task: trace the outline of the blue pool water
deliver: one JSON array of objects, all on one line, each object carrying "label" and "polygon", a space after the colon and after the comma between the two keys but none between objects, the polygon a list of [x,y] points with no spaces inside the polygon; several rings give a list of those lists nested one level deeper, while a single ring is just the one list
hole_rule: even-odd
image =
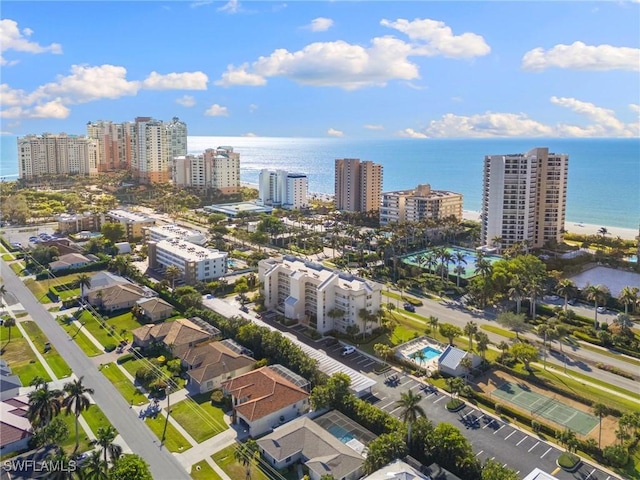
[{"label": "blue pool water", "polygon": [[327,430],[335,437],[343,443],[347,443],[355,438],[355,436],[347,431],[343,428],[335,424],[330,426]]},{"label": "blue pool water", "polygon": [[422,349],[422,351],[425,356],[425,361],[427,361],[440,356],[443,352],[442,351],[430,346],[428,346]]}]

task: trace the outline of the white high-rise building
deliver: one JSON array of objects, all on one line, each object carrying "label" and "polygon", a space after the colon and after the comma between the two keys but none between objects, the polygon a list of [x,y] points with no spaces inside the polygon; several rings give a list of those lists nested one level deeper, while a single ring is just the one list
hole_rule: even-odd
[{"label": "white high-rise building", "polygon": [[56,135],[46,133],[41,136],[29,135],[17,138],[18,156],[19,178],[30,179],[50,175],[96,175],[98,171],[98,165],[100,161],[99,141],[82,136],[70,135],[63,133]]},{"label": "white high-rise building", "polygon": [[295,320],[322,333],[335,330],[346,333],[348,328],[357,326],[360,332],[370,332],[378,326],[376,322],[364,320],[360,312],[364,308],[371,317],[379,311],[381,303],[381,285],[341,271],[329,269],[322,265],[309,262],[296,257],[286,255],[277,259],[271,258],[258,262],[258,275],[267,309],[278,311],[288,319]]},{"label": "white high-rise building", "polygon": [[176,186],[215,190],[222,194],[234,194],[240,192],[240,157],[238,153],[234,152],[232,147],[219,147],[215,149],[207,149],[202,154],[177,156],[172,161],[172,180]]},{"label": "white high-rise building", "polygon": [[153,183],[164,183],[169,181],[169,168],[171,159],[171,152],[169,147],[167,130],[163,122],[155,120],[149,117],[137,117],[135,120],[134,131],[134,146],[132,160],[132,167],[133,173],[140,183],[146,184]]},{"label": "white high-rise building", "polygon": [[183,156],[187,154],[187,126],[185,122],[180,121],[178,117],[173,117],[171,122],[167,123],[166,126],[168,137],[168,146],[170,151],[170,155],[172,159],[179,156]]},{"label": "white high-rise building", "polygon": [[285,209],[300,209],[308,207],[307,195],[308,191],[308,180],[306,175],[298,173],[294,173],[281,170],[274,170],[262,169],[259,175],[259,190],[258,203],[262,205],[271,206],[278,206]]},{"label": "white high-rise building", "polygon": [[560,241],[565,222],[566,197],[569,157],[565,154],[549,153],[548,148],[535,148],[524,154],[496,155],[485,156],[484,165],[482,224],[482,243],[486,245],[499,244],[502,250],[518,243],[524,243],[533,248],[540,248],[549,240]]},{"label": "white high-rise building", "polygon": [[207,282],[226,275],[228,253],[206,248],[177,238],[169,238],[158,242],[152,241],[147,242],[148,249],[149,267],[156,269],[165,269],[172,265],[178,266],[183,274],[182,280],[187,284],[192,285],[197,282]]}]

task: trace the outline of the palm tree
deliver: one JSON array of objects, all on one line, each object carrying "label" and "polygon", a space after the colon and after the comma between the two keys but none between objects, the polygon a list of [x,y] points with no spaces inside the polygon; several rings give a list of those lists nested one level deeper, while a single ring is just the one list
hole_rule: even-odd
[{"label": "palm tree", "polygon": [[58,390],[49,390],[49,385],[45,383],[35,390],[28,394],[29,403],[27,417],[36,428],[44,427],[60,412],[61,406],[60,396],[62,392]]},{"label": "palm tree", "polygon": [[4,322],[4,326],[8,328],[8,340],[7,344],[11,342],[11,328],[15,326],[16,322],[14,318],[12,317],[8,317]]},{"label": "palm tree", "polygon": [[46,458],[57,467],[47,474],[47,479],[56,480],[72,480],[75,474],[71,466],[70,462],[72,459],[64,451],[60,446]]},{"label": "palm tree", "polygon": [[502,237],[498,235],[499,236],[494,236],[491,240],[491,244],[495,247],[497,248],[499,254],[502,241]]},{"label": "palm tree", "polygon": [[565,429],[564,431],[560,431],[556,433],[556,437],[560,444],[566,446],[567,450],[570,452],[574,451],[578,444],[578,441],[575,432],[569,429]]},{"label": "palm tree", "polygon": [[520,314],[521,308],[521,304],[522,300],[526,294],[523,280],[519,275],[515,275],[512,279],[509,285],[508,295],[510,299],[516,301],[516,313]]},{"label": "palm tree", "polygon": [[79,417],[83,410],[87,410],[91,404],[87,394],[92,395],[94,392],[93,388],[85,387],[82,383],[83,376],[78,379],[64,384],[64,391],[67,394],[62,403],[65,408],[66,414],[68,415],[73,412],[75,415],[75,433],[76,441],[75,448],[77,451],[79,444]]},{"label": "palm tree", "polygon": [[637,303],[638,299],[639,288],[635,287],[625,286],[621,291],[617,299],[624,304],[625,312],[623,313],[628,314],[628,308],[630,303],[633,306]]},{"label": "palm tree", "polygon": [[91,288],[91,277],[85,273],[80,273],[77,277],[76,281],[77,281],[81,291],[81,299],[84,299],[84,288]]},{"label": "palm tree", "polygon": [[568,307],[568,303],[569,297],[574,297],[577,293],[577,288],[574,282],[569,279],[562,279],[558,284],[556,288],[557,293],[564,298],[564,310],[567,311]]},{"label": "palm tree", "polygon": [[182,271],[178,266],[174,265],[169,265],[166,269],[164,273],[164,276],[167,280],[171,282],[172,288],[173,289],[175,289],[175,281],[182,276]]},{"label": "palm tree", "polygon": [[5,296],[7,292],[5,285],[4,284],[0,285],[0,307],[4,298],[4,294]]},{"label": "palm tree", "polygon": [[498,345],[498,347],[502,352],[503,357],[505,355],[507,350],[511,347],[509,345],[506,341],[501,341]]},{"label": "palm tree", "polygon": [[471,358],[469,355],[465,355],[460,361],[460,366],[466,370],[465,376],[465,380],[467,380],[472,368],[473,367]]},{"label": "palm tree", "polygon": [[474,336],[478,331],[478,326],[475,322],[471,321],[468,321],[464,327],[463,331],[464,331],[465,335],[467,335],[469,340],[469,346],[468,350],[472,352],[473,346],[473,340]]},{"label": "palm tree", "polygon": [[97,445],[101,446],[105,467],[107,464],[107,453],[112,462],[118,459],[122,452],[122,448],[120,445],[113,443],[117,435],[116,429],[110,425],[106,427],[99,427],[96,435]]},{"label": "palm tree", "polygon": [[430,325],[433,333],[434,333],[434,337],[438,330],[438,328],[437,330],[439,320],[438,317],[432,316],[431,315],[428,319]]},{"label": "palm tree", "polygon": [[604,404],[600,403],[595,403],[593,406],[593,414],[599,418],[599,428],[598,447],[601,448],[601,440],[602,418],[607,415],[608,415],[609,411],[608,407]]},{"label": "palm tree", "polygon": [[594,327],[597,331],[598,327],[597,317],[598,311],[598,306],[604,304],[607,298],[608,292],[607,288],[600,285],[588,285],[584,290],[587,300],[594,302]]},{"label": "palm tree", "polygon": [[411,445],[411,432],[412,424],[420,417],[425,417],[426,415],[424,409],[419,404],[422,398],[421,394],[416,394],[409,390],[407,392],[401,393],[401,398],[396,403],[397,407],[401,408],[400,417],[399,417],[407,426],[407,445]]},{"label": "palm tree", "polygon": [[478,352],[479,352],[483,359],[485,359],[485,353],[488,348],[489,344],[489,338],[487,334],[483,332],[479,332],[475,334],[477,343],[476,348]]},{"label": "palm tree", "polygon": [[107,472],[108,468],[108,464],[102,460],[100,451],[96,450],[91,453],[86,462],[82,467],[82,478],[86,480],[108,480],[108,476]]},{"label": "palm tree", "polygon": [[527,284],[526,291],[529,296],[530,304],[530,315],[534,321],[536,317],[536,302],[537,298],[543,294],[543,288],[541,282],[536,279],[532,279],[531,283]]}]

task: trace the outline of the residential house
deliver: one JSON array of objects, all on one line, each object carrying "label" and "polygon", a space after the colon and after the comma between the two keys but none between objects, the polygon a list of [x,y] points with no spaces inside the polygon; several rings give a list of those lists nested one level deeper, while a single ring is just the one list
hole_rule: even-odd
[{"label": "residential house", "polygon": [[157,323],[166,319],[172,315],[174,309],[173,305],[157,297],[153,297],[151,298],[144,298],[137,301],[137,303],[140,307],[144,316],[152,323]]},{"label": "residential house", "polygon": [[233,423],[245,426],[252,437],[257,437],[284,423],[289,421],[305,413],[309,410],[308,392],[288,379],[295,381],[296,377],[301,379],[303,383],[309,383],[284,367],[278,366],[280,371],[284,370],[285,377],[269,366],[266,366],[235,377],[223,383],[222,388],[225,394],[231,395],[233,408]]},{"label": "residential house", "polygon": [[303,417],[290,422],[278,428],[268,435],[257,441],[259,449],[265,460],[274,468],[280,470],[298,462],[303,463],[309,470],[310,480],[319,480],[324,474],[340,480],[354,480],[362,477],[364,457],[338,439],[308,417]]},{"label": "residential house", "polygon": [[188,370],[189,380],[187,387],[191,393],[205,393],[221,387],[223,382],[237,376],[248,372],[254,368],[255,360],[248,356],[233,350],[221,342],[212,342],[186,350],[181,356],[183,363]]},{"label": "residential house", "polygon": [[113,312],[118,310],[129,309],[133,307],[139,300],[146,297],[149,293],[147,288],[132,284],[120,284],[97,290],[92,288],[86,295],[87,302],[93,306],[107,312]]},{"label": "residential house", "polygon": [[471,367],[474,368],[478,367],[482,361],[480,357],[476,355],[457,348],[451,345],[449,345],[440,356],[438,359],[438,368],[440,372],[448,375],[457,377],[464,376],[469,374],[468,369],[461,365],[462,358],[469,357],[471,360]]},{"label": "residential house", "polygon": [[361,480],[433,480],[429,477],[428,477],[409,464],[399,459],[397,459],[376,471],[365,477]]},{"label": "residential house", "polygon": [[211,339],[220,334],[219,330],[201,321],[194,319],[178,319],[174,321],[153,325],[144,325],[132,331],[133,337],[133,345],[145,348],[149,346],[153,343],[161,342],[170,347],[173,355],[180,358],[187,351],[199,344]]},{"label": "residential house", "polygon": [[9,453],[28,449],[29,440],[33,435],[32,426],[27,417],[29,405],[27,396],[17,396],[0,401],[0,454],[4,455]]},{"label": "residential house", "polygon": [[17,375],[13,374],[11,368],[7,365],[6,360],[0,359],[0,401],[17,396],[19,393],[19,389],[23,386],[21,380]]},{"label": "residential house", "polygon": [[123,277],[109,272],[104,271],[97,273],[91,277],[91,284],[89,288],[85,288],[84,294],[87,295],[91,292],[106,288],[114,285],[127,284],[132,284],[132,282],[128,280]]},{"label": "residential house", "polygon": [[91,259],[84,255],[77,253],[69,253],[58,257],[58,260],[49,263],[49,267],[52,272],[66,269],[75,268],[81,267],[87,264],[91,263],[96,260]]}]

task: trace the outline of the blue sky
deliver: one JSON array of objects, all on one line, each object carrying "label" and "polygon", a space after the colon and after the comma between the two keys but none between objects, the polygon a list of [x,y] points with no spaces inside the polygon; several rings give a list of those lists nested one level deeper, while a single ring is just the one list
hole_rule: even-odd
[{"label": "blue sky", "polygon": [[169,121],[174,115],[187,122],[190,135],[233,135],[374,138],[407,137],[622,137],[639,135],[640,93],[640,4],[636,1],[596,2],[482,2],[276,1],[247,2],[233,1],[55,2],[2,1],[0,129],[4,135],[50,132],[85,133],[85,123],[98,120],[129,121],[140,115]]}]

